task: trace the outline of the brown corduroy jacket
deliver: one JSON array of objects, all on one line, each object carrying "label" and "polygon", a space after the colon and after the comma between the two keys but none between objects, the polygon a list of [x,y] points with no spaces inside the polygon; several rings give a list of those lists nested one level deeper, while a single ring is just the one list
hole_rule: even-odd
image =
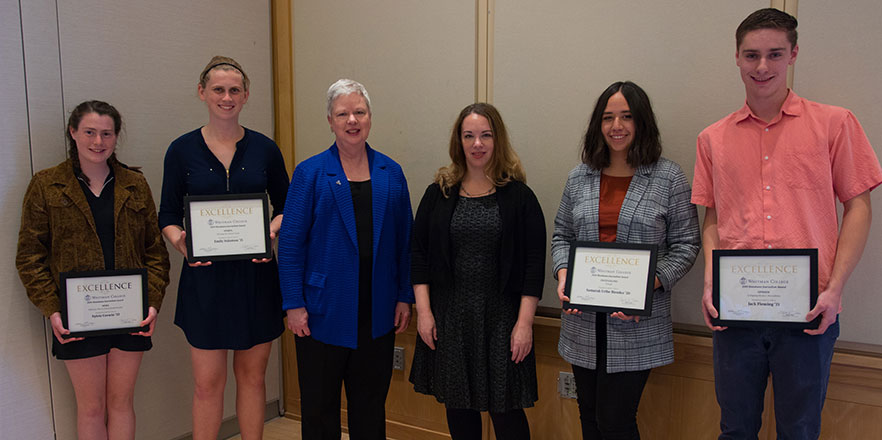
[{"label": "brown corduroy jacket", "polygon": [[[60,311],[59,286],[59,272],[104,270],[104,258],[91,210],[74,172],[72,162],[68,160],[56,166],[40,171],[32,178],[24,198],[16,258],[16,264],[20,277],[30,299],[46,317]],[[150,189],[143,175],[115,164],[113,168],[114,176],[114,233],[115,269],[147,268],[148,278],[148,304],[159,310],[169,279],[169,260],[167,250],[158,227],[157,213]]]}]

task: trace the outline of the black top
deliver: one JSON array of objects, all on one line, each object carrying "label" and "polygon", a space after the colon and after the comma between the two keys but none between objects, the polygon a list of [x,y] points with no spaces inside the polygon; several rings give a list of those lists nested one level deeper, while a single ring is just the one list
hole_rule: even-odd
[{"label": "black top", "polygon": [[[284,331],[278,273],[275,259],[265,263],[254,263],[249,260],[214,261],[210,266],[191,267],[183,260],[178,290],[175,324],[182,328],[190,345],[202,349],[225,349],[244,350],[276,338]],[[282,213],[287,194],[288,178],[281,152],[273,141],[260,133],[245,128],[244,135],[236,144],[236,150],[230,164],[229,173],[208,147],[199,129],[186,133],[171,143],[165,157],[159,216],[160,229],[171,225],[183,226],[184,217],[184,196],[256,193],[267,192],[274,216]]]},{"label": "black top", "polygon": [[110,166],[110,171],[105,181],[99,196],[95,196],[87,184],[82,177],[78,177],[78,180],[90,207],[95,224],[96,231],[99,238],[102,249],[104,260],[105,270],[114,270],[115,266],[115,253],[114,249],[115,243],[114,232],[114,214],[113,210],[114,206],[114,179],[113,168]]},{"label": "black top", "polygon": [[372,339],[372,324],[371,320],[372,316],[372,228],[372,191],[371,180],[358,182],[349,181],[352,198],[355,218],[359,257],[359,285],[358,308],[358,346],[363,346]]},{"label": "black top", "polygon": [[[518,296],[525,295],[541,297],[544,288],[546,248],[546,233],[544,216],[536,196],[526,184],[518,181],[512,181],[496,189],[501,227],[499,274],[499,287],[504,293]],[[453,288],[453,264],[450,240],[450,224],[459,196],[459,185],[452,187],[448,198],[444,197],[438,184],[431,184],[427,189],[419,205],[413,227],[411,274],[412,284],[427,284],[448,289]]]}]

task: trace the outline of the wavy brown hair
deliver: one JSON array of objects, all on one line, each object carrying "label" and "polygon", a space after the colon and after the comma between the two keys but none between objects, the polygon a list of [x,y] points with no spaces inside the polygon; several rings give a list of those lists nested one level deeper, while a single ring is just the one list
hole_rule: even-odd
[{"label": "wavy brown hair", "polygon": [[462,139],[462,127],[464,119],[473,113],[485,117],[488,121],[492,132],[494,147],[490,160],[485,169],[486,175],[496,187],[501,187],[513,180],[526,182],[526,176],[519,158],[512,147],[507,131],[500,114],[493,105],[486,103],[474,103],[464,108],[460,113],[452,129],[449,146],[449,155],[452,161],[450,165],[440,168],[435,175],[434,182],[439,184],[445,197],[449,197],[450,188],[461,183],[463,179],[467,168]]}]

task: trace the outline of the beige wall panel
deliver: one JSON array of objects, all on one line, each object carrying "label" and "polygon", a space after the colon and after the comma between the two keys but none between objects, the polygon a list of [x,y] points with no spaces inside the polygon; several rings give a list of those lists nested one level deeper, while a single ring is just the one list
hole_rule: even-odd
[{"label": "beige wall panel", "polygon": [[[879,55],[878,43],[882,40],[882,2],[867,0],[836,3],[834,8],[830,3],[804,0],[798,3],[799,35],[799,52],[794,74],[794,90],[805,98],[850,109],[859,119],[871,142],[878,158],[882,158],[882,91],[876,83],[882,70],[882,59]],[[882,307],[882,296],[878,294],[882,278],[879,263],[882,259],[882,192],[878,187],[871,195],[875,213],[871,232],[862,259],[847,283],[844,296],[840,340],[875,344],[882,352],[882,331],[879,326],[878,314]]]},{"label": "beige wall panel", "polygon": [[[222,54],[234,57],[243,65],[251,80],[251,94],[242,116],[242,124],[271,136],[273,132],[272,81],[269,2],[199,1],[183,3],[167,0],[148,2],[114,2],[92,0],[75,2],[58,2],[64,119],[79,102],[90,99],[106,100],[116,106],[124,117],[124,133],[120,139],[119,156],[123,162],[142,167],[158,203],[161,185],[163,159],[168,144],[180,135],[207,122],[206,109],[195,93],[199,74],[212,55]],[[144,356],[135,395],[138,438],[174,438],[191,431],[190,405],[193,386],[188,345],[182,332],[173,323],[181,258],[172,251],[172,283],[167,292],[154,337],[154,348]],[[74,396],[65,369],[60,362],[52,360],[53,387],[59,439],[75,436]],[[272,401],[280,397],[279,354],[274,350],[267,373],[267,400]],[[223,417],[235,415],[235,382],[229,367]],[[64,124],[59,122],[53,130],[60,131]],[[42,147],[57,149],[60,145]]]},{"label": "beige wall panel", "polygon": [[37,154],[32,154],[32,163],[34,172],[53,166],[65,158],[64,129],[66,118],[62,104],[61,78],[58,33],[58,20],[55,0],[35,0],[22,3],[22,22],[27,80],[28,110],[29,126],[32,150]]},{"label": "beige wall panel", "polygon": [[450,129],[459,111],[474,100],[475,78],[475,7],[473,2],[414,2],[391,0],[339,3],[340,2],[294,1],[293,13],[296,114],[296,157],[299,162],[329,147],[334,141],[326,117],[326,91],[330,84],[342,77],[349,77],[365,85],[372,99],[373,123],[369,143],[401,164],[408,180],[414,210],[437,169],[449,162],[447,151]]},{"label": "beige wall panel", "polygon": [[0,83],[0,136],[3,140],[4,161],[0,161],[0,174],[4,191],[0,192],[1,221],[9,227],[0,244],[2,259],[0,263],[0,276],[5,286],[0,292],[4,306],[0,311],[0,429],[2,438],[29,439],[51,438],[53,434],[48,371],[46,367],[46,347],[43,337],[45,320],[28,299],[18,278],[14,263],[22,199],[31,176],[30,138],[28,131],[28,116],[21,16],[17,0],[1,0],[0,6],[0,74],[4,80]]},{"label": "beige wall panel", "polygon": [[[768,1],[757,0],[733,2],[690,0],[675,2],[638,1],[623,3],[566,0],[549,4],[524,0],[495,2],[494,100],[506,121],[515,147],[524,162],[530,186],[536,192],[545,213],[549,239],[568,172],[579,163],[580,142],[597,97],[612,82],[630,79],[645,89],[650,97],[660,126],[665,156],[681,165],[691,182],[693,172],[696,136],[703,128],[735,110],[744,103],[744,92],[734,60],[734,31],[740,21],[753,10],[769,6]],[[703,265],[701,261],[674,289],[674,321],[701,324],[699,309]],[[548,276],[542,306],[559,307],[553,276]]]}]

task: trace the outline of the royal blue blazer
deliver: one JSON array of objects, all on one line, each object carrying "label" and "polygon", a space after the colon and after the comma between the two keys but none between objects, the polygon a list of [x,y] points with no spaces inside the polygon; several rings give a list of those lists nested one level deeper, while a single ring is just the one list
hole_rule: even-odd
[{"label": "royal blue blazer", "polygon": [[[294,171],[289,189],[279,236],[278,262],[284,310],[307,307],[308,323],[312,338],[328,344],[356,349],[357,341],[359,258],[355,217],[350,187],[341,164],[338,148],[335,143],[327,150],[301,162]],[[397,302],[414,303],[414,296],[410,280],[410,238],[413,219],[408,188],[401,167],[389,157],[366,146],[370,169],[372,197],[372,255],[372,335],[375,339],[393,330],[394,313]]]}]

